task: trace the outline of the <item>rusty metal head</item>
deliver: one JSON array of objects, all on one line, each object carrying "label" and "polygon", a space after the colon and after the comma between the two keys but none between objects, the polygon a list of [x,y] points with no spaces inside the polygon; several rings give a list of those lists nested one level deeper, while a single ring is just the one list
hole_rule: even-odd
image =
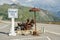
[{"label": "rusty metal head", "polygon": [[40,9],[36,8],[32,8],[28,11],[33,12],[40,11]]}]

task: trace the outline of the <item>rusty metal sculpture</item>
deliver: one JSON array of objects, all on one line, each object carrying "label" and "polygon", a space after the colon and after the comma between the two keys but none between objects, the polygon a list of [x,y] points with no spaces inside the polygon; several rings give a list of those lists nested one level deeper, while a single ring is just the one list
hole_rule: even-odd
[{"label": "rusty metal sculpture", "polygon": [[36,12],[39,12],[40,10],[40,9],[33,7],[35,8],[32,8],[28,11],[33,12],[34,12],[34,16],[35,26],[35,32],[34,30],[33,35],[36,35],[37,33],[36,22]]},{"label": "rusty metal sculpture", "polygon": [[34,23],[34,22],[33,18],[30,22],[29,19],[27,19],[27,22],[23,23],[17,23],[18,25],[18,27],[15,27],[15,30],[17,30],[21,28],[21,30],[29,30],[33,27]]}]

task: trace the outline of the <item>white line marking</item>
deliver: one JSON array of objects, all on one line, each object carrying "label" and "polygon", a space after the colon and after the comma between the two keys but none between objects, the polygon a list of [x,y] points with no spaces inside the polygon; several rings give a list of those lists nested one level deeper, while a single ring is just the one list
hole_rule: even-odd
[{"label": "white line marking", "polygon": [[52,39],[47,36],[47,39],[50,40]]},{"label": "white line marking", "polygon": [[45,32],[51,33],[56,35],[60,35],[60,33],[53,32],[51,31],[45,30]]}]

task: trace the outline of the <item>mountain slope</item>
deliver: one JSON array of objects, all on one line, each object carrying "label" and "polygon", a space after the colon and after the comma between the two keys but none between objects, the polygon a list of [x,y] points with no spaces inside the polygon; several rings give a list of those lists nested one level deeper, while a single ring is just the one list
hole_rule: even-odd
[{"label": "mountain slope", "polygon": [[[41,9],[39,10],[41,11],[36,13],[36,18],[37,22],[38,22],[42,21],[40,22],[44,21],[42,22],[47,21],[55,21],[53,22],[58,21],[60,21],[60,19],[53,14],[53,13],[46,10]],[[26,21],[27,18],[31,18],[30,19],[34,18],[34,12],[29,12],[30,8],[31,7],[26,7],[22,6],[19,4],[17,4],[17,8],[19,9],[18,14],[19,15],[17,19],[15,20],[20,21]],[[2,16],[2,20],[10,20],[8,17],[8,10],[7,12],[8,8],[12,7],[10,5],[6,4],[3,5],[1,5],[0,8],[0,15]]]}]

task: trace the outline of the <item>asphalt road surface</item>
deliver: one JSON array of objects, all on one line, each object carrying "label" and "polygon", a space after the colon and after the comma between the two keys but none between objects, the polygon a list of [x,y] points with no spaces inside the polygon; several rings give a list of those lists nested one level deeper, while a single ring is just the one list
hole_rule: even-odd
[{"label": "asphalt road surface", "polygon": [[[8,36],[9,31],[10,33],[11,23],[0,23],[0,40],[60,40],[60,25],[48,24],[37,23],[37,30],[39,30],[43,31],[44,30],[45,31],[41,34],[39,35],[41,36],[35,36],[29,35],[25,36],[21,35],[13,36]],[[44,28],[45,29],[43,29],[43,28]]]}]

